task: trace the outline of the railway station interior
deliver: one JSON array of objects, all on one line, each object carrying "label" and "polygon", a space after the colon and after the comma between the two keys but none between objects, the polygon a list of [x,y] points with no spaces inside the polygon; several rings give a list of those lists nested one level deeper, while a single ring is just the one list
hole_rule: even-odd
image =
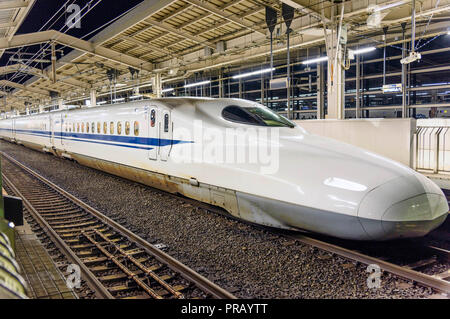
[{"label": "railway station interior", "polygon": [[[0,0],[0,157],[1,161],[0,240],[0,299],[56,299],[73,302],[102,299],[132,299],[166,309],[176,318],[232,317],[238,315],[274,317],[287,300],[322,299],[381,299],[448,300],[450,293],[450,220],[448,216],[450,191],[450,0]],[[158,299],[184,299],[179,303],[158,303]]]}]

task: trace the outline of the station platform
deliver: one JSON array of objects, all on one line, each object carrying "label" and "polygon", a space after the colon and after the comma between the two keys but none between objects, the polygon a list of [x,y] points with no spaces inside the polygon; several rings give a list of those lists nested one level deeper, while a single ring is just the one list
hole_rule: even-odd
[{"label": "station platform", "polygon": [[436,174],[420,172],[426,176],[438,185],[441,189],[450,190],[450,174]]},{"label": "station platform", "polygon": [[21,268],[21,273],[27,284],[27,296],[31,299],[77,299],[77,294],[66,286],[66,281],[58,268],[29,225],[25,220],[23,226],[17,226],[15,230],[16,232],[16,259]]}]

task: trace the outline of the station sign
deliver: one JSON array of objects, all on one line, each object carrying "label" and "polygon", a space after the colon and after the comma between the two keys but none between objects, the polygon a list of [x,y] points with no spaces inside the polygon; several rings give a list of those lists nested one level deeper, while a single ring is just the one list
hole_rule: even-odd
[{"label": "station sign", "polygon": [[273,89],[280,89],[287,88],[288,86],[288,78],[286,77],[282,77],[284,78],[279,78],[270,80],[270,88]]},{"label": "station sign", "polygon": [[402,92],[402,84],[400,83],[396,84],[391,84],[383,85],[382,89],[383,93],[401,92]]}]

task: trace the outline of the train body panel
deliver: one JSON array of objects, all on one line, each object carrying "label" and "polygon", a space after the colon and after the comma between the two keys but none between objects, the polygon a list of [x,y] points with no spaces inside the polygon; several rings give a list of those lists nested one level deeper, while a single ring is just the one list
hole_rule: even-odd
[{"label": "train body panel", "polygon": [[[224,208],[233,215],[252,222],[280,228],[303,229],[338,237],[360,240],[382,240],[403,237],[415,237],[424,235],[441,224],[447,215],[448,205],[442,192],[435,184],[413,170],[389,159],[353,146],[310,134],[298,126],[271,115],[269,110],[253,102],[235,99],[181,98],[167,98],[67,111],[54,112],[10,119],[0,121],[0,136],[37,149],[75,160],[82,164],[171,192],[180,194]],[[266,146],[265,160],[252,161],[251,157],[255,152],[255,145]],[[247,124],[255,114],[266,121],[267,125]],[[254,112],[247,118],[242,109]]]}]

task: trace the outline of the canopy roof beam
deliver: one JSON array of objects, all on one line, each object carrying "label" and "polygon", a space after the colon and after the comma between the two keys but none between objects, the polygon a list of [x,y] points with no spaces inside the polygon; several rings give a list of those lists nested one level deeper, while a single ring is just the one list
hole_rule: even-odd
[{"label": "canopy roof beam", "polygon": [[7,38],[0,38],[0,50],[2,50],[38,44],[53,41],[60,44],[103,58],[110,60],[114,62],[138,69],[142,69],[150,72],[153,68],[152,63],[100,46],[95,47],[92,42],[87,41],[53,30],[45,31],[13,36],[10,40]]}]

